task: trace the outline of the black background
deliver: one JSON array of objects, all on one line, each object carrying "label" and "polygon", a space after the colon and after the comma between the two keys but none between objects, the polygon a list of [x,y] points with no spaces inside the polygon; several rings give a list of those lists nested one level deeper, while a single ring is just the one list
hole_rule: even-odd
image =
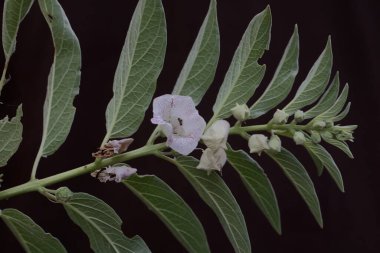
[{"label": "black background", "polygon": [[[281,210],[283,235],[277,235],[252,201],[235,172],[228,165],[224,168],[223,177],[235,195],[246,218],[254,252],[380,252],[379,203],[379,183],[380,178],[378,157],[380,149],[378,131],[380,125],[379,108],[380,10],[375,1],[236,1],[218,0],[218,12],[221,40],[221,55],[214,83],[198,108],[207,121],[211,116],[211,107],[234,52],[245,29],[251,18],[270,4],[273,17],[271,47],[260,62],[267,64],[267,71],[262,86],[251,101],[258,97],[270,80],[296,23],[299,27],[300,39],[300,68],[295,87],[300,84],[326,43],[327,37],[331,33],[334,56],[333,74],[339,69],[342,83],[349,82],[352,107],[350,114],[342,123],[360,125],[355,134],[355,143],[350,144],[355,160],[348,159],[343,153],[329,148],[342,172],[346,187],[346,193],[340,193],[331,178],[325,173],[319,178],[306,152],[291,142],[285,142],[286,146],[296,154],[309,171],[319,196],[325,225],[324,229],[320,229],[300,197],[275,164],[264,156],[257,159],[271,179],[277,194]],[[41,161],[38,173],[40,179],[93,161],[91,155],[102,140],[105,133],[105,108],[112,95],[113,77],[130,19],[137,1],[102,1],[84,0],[78,1],[60,0],[81,43],[83,60],[81,90],[75,101],[77,111],[70,135],[62,147],[53,155]],[[5,176],[4,189],[27,181],[41,139],[42,125],[42,107],[46,90],[47,77],[52,60],[53,49],[48,28],[35,3],[21,27],[16,52],[11,61],[9,72],[12,78],[3,91],[0,108],[1,116],[14,115],[17,104],[23,103],[24,115],[22,121],[24,125],[23,141],[18,152],[1,171]],[[159,220],[131,193],[120,184],[102,184],[85,175],[55,186],[67,185],[74,191],[85,191],[103,199],[119,213],[123,220],[123,228],[128,237],[139,233],[154,252],[185,252],[182,247]],[[166,15],[168,32],[168,45],[164,68],[159,79],[155,96],[170,93],[194,40],[208,8],[208,1],[175,1],[163,0]],[[50,202],[36,192],[0,201],[0,208],[12,207],[17,208],[30,216],[47,231],[58,237],[70,252],[91,252],[87,238],[76,225],[70,222],[61,206]],[[149,157],[130,162],[141,173],[155,173],[181,194],[194,210],[204,224],[212,252],[234,252],[214,215],[175,168],[154,158]],[[1,252],[22,252],[21,248],[2,222],[0,228]],[[143,145],[154,126],[148,122],[152,112],[150,107],[146,114],[146,119],[134,138],[133,149]],[[246,143],[239,139],[231,138],[234,147],[245,147]],[[261,123],[268,120],[268,116],[255,122]]]}]

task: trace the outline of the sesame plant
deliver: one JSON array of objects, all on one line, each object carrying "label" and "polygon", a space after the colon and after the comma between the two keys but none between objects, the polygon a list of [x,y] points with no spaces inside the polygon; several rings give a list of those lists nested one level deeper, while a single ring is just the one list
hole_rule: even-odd
[{"label": "sesame plant", "polygon": [[[287,137],[307,150],[319,175],[324,172],[330,175],[340,191],[344,191],[342,176],[333,158],[325,148],[328,144],[334,146],[353,158],[347,143],[353,140],[354,125],[338,124],[349,113],[350,103],[346,103],[348,94],[348,84],[341,89],[338,73],[332,75],[332,50],[330,38],[302,83],[293,84],[298,71],[299,37],[296,25],[271,80],[259,98],[251,104],[247,103],[262,82],[266,67],[258,62],[269,47],[271,31],[271,12],[269,6],[254,17],[248,25],[221,84],[212,108],[213,116],[206,120],[196,108],[213,81],[220,50],[216,0],[210,0],[209,9],[171,94],[156,93],[156,83],[164,62],[166,47],[166,23],[161,0],[140,0],[131,20],[114,78],[113,96],[105,110],[106,133],[98,148],[94,147],[93,162],[44,178],[37,177],[40,160],[55,153],[65,141],[70,131],[75,112],[73,101],[80,88],[81,51],[79,42],[63,10],[57,0],[5,0],[2,27],[2,42],[5,58],[0,84],[0,91],[7,82],[8,64],[16,48],[16,39],[20,24],[33,4],[38,5],[50,30],[54,47],[54,59],[48,77],[46,99],[44,104],[42,138],[31,172],[30,180],[22,184],[0,191],[0,200],[36,191],[47,199],[49,204],[62,206],[70,219],[87,235],[93,252],[150,252],[148,243],[137,235],[129,239],[121,230],[121,218],[106,202],[85,192],[73,192],[66,187],[54,188],[55,184],[83,175],[91,176],[103,187],[108,183],[120,183],[137,196],[149,209],[153,211],[188,252],[199,253],[210,252],[207,237],[202,225],[190,206],[165,182],[155,175],[146,175],[128,164],[134,159],[146,156],[153,156],[174,165],[182,174],[217,217],[235,252],[251,252],[251,245],[245,220],[239,205],[223,179],[222,171],[227,162],[232,166],[224,168],[236,170],[252,199],[276,232],[281,234],[280,209],[271,182],[260,165],[260,156],[267,156],[275,161],[302,198],[319,226],[324,226],[319,202],[313,183],[304,167],[295,156],[280,143]],[[19,210],[8,208],[0,211],[0,217],[27,252],[67,252],[59,239],[46,232],[28,216]],[[13,119],[6,117],[0,121],[0,166],[5,166],[22,141],[23,126],[21,122],[23,112],[21,103]],[[133,135],[142,124],[145,114],[151,115],[151,124],[158,125],[146,139],[146,145],[139,147],[133,146]],[[230,135],[236,135],[246,143],[247,150],[237,150],[227,142]],[[274,116],[265,124],[255,124],[255,119],[268,113]],[[287,98],[294,84],[299,88],[293,97]],[[200,157],[192,151],[202,149]],[[147,110],[152,101],[153,112]],[[278,106],[286,100],[290,101],[284,106]],[[15,172],[2,170],[3,174]]]}]

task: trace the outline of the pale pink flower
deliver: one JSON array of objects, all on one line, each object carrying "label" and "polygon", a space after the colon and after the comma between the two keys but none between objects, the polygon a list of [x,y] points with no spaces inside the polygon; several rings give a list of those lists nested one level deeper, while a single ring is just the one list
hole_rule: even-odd
[{"label": "pale pink flower", "polygon": [[173,95],[162,95],[162,96],[155,98],[153,102],[153,117],[151,120],[152,124],[157,124],[161,126],[163,132],[167,138],[167,145],[174,150],[183,155],[187,155],[193,151],[197,146],[201,136],[205,128],[206,124],[204,120],[199,114],[195,107],[194,103],[191,97],[187,96]]}]

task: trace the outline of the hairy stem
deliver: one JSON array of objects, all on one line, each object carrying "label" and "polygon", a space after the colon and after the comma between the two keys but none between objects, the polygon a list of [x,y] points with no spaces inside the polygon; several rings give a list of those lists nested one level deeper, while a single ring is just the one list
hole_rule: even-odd
[{"label": "hairy stem", "polygon": [[276,124],[265,124],[261,125],[255,125],[243,127],[239,126],[235,126],[231,128],[230,129],[230,134],[235,135],[240,135],[244,132],[264,131],[281,130],[292,130],[290,129],[297,130],[309,130],[310,127],[306,125],[285,124],[282,125]]},{"label": "hairy stem", "polygon": [[79,176],[83,174],[87,174],[96,170],[113,164],[122,162],[149,155],[154,154],[158,151],[163,150],[167,147],[165,143],[159,143],[161,144],[149,145],[145,146],[138,149],[134,150],[109,158],[101,160],[96,160],[95,162],[82,166],[42,179],[35,179],[28,182],[5,190],[0,192],[0,200],[5,199],[26,193],[30,192],[37,191],[43,187],[51,185],[57,183]]}]

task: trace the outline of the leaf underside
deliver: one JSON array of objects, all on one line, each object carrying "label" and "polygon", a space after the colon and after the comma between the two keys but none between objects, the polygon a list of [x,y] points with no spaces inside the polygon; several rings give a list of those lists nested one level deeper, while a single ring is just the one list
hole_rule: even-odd
[{"label": "leaf underside", "polygon": [[19,211],[15,209],[5,209],[0,212],[0,217],[5,223],[12,232],[25,251],[28,253],[42,253],[46,252],[53,253],[66,253],[67,251],[57,238],[53,237],[51,234],[47,233],[28,216]]},{"label": "leaf underside", "polygon": [[114,78],[113,87],[114,95],[107,107],[106,113],[107,139],[112,138],[120,138],[129,136],[136,132],[142,121],[155,91],[156,82],[163,65],[166,48],[166,23],[162,4],[160,0],[140,0],[133,15],[121,54]]},{"label": "leaf underside", "polygon": [[196,167],[199,161],[192,157],[184,156],[179,156],[174,162],[177,167],[190,183],[201,198],[214,212],[218,218],[227,236],[235,251],[236,252],[240,253],[244,252],[249,253],[251,252],[251,247],[248,233],[244,218],[239,206],[230,190],[221,177],[216,173],[212,173],[209,175],[204,171],[196,169]]},{"label": "leaf underside", "polygon": [[40,150],[42,156],[47,156],[52,154],[62,145],[70,131],[76,109],[73,105],[73,101],[75,97],[79,92],[79,88],[81,71],[81,52],[79,42],[60,4],[55,0],[38,0],[39,5],[51,32],[54,45],[54,60],[49,73],[47,90],[43,112],[43,132]]},{"label": "leaf underside", "polygon": [[172,233],[187,250],[188,252],[197,253],[210,252],[206,235],[200,222],[192,210],[180,196],[162,180],[155,176],[151,175],[146,175],[144,176],[133,176],[124,181],[124,184],[137,196],[146,204],[148,208],[156,214],[164,223]]},{"label": "leaf underside", "polygon": [[92,250],[97,253],[149,253],[150,251],[143,240],[137,236],[129,238],[124,235],[121,229],[121,220],[114,210],[103,201],[86,193],[75,193],[69,201],[62,203],[68,215],[73,222],[78,225],[89,238]]},{"label": "leaf underside", "polygon": [[6,117],[0,121],[0,167],[5,166],[9,160],[17,150],[22,140],[22,134],[23,126],[21,122],[22,113],[22,106],[20,105],[17,109],[16,116],[10,120]]}]

